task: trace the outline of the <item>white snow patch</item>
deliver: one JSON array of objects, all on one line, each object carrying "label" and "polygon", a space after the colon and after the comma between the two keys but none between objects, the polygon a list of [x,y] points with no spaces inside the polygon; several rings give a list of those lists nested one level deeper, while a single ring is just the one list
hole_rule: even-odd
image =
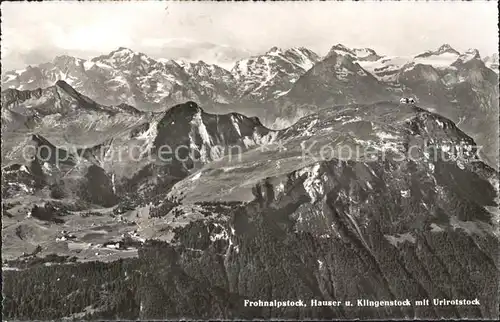
[{"label": "white snow patch", "polygon": [[243,144],[246,146],[244,147],[249,147],[255,144],[255,142],[247,136],[245,137],[243,137]]},{"label": "white snow patch", "polygon": [[211,138],[202,119],[201,111],[198,111],[193,118],[191,122],[192,125],[196,126],[200,135],[202,139],[203,143],[211,145],[213,143]]},{"label": "white snow patch", "polygon": [[137,137],[138,140],[142,140],[144,141],[141,147],[141,157],[153,148],[154,142],[158,134],[157,125],[158,127],[158,122],[159,121],[155,120],[150,123],[150,124],[148,129],[142,133]]},{"label": "white snow patch", "polygon": [[289,93],[291,89],[290,89],[286,91],[277,91],[274,93],[276,98],[283,96]]},{"label": "white snow patch", "polygon": [[398,74],[402,67],[411,61],[411,58],[406,57],[392,56],[387,56],[375,61],[364,60],[360,60],[356,61],[361,67],[369,72],[374,76],[380,81],[385,82],[397,82]]},{"label": "white snow patch", "polygon": [[210,236],[210,240],[213,242],[217,240],[228,240],[229,238],[229,237],[225,228],[221,225],[217,223],[214,223],[215,226],[220,228],[222,232],[218,233],[217,233],[212,236]]},{"label": "white snow patch", "polygon": [[231,115],[231,121],[239,136],[241,136],[241,132],[237,121],[233,115]]},{"label": "white snow patch", "polygon": [[397,247],[399,243],[409,242],[411,243],[415,243],[416,241],[415,237],[410,233],[405,233],[403,234],[398,234],[398,237],[389,235],[384,235],[384,236],[392,245]]},{"label": "white snow patch", "polygon": [[301,59],[301,61],[296,64],[304,70],[304,71],[308,71],[310,69],[314,66],[314,64],[300,49],[294,48],[292,50],[300,55]]},{"label": "white snow patch", "polygon": [[431,226],[431,232],[443,232],[444,230],[444,229],[434,223],[431,223],[430,228]]},{"label": "white snow patch", "polygon": [[444,128],[444,123],[440,120],[436,119],[436,123],[442,128]]},{"label": "white snow patch", "polygon": [[430,65],[436,68],[446,68],[456,61],[459,56],[458,54],[447,52],[442,53],[437,55],[433,55],[425,57],[419,57],[415,58],[414,62],[417,64],[421,64]]},{"label": "white snow patch", "polygon": [[283,182],[281,182],[277,185],[276,186],[276,190],[277,194],[284,192],[284,189],[285,187]]},{"label": "white snow patch", "polygon": [[385,140],[397,140],[398,138],[398,137],[390,133],[382,131],[378,131],[380,132],[376,132],[376,134],[380,139]]},{"label": "white snow patch", "polygon": [[103,69],[112,69],[112,67],[111,66],[101,62],[95,62],[95,65]]},{"label": "white snow patch", "polygon": [[[211,148],[213,144],[212,138],[210,136],[202,119],[201,110],[199,110],[194,116],[191,122],[191,126],[192,124],[191,130],[189,134],[190,142],[190,149],[194,151],[198,151],[200,154],[200,160],[204,162],[208,162],[207,153],[207,149]],[[197,147],[195,138],[196,136],[196,131],[202,139],[201,147]]]},{"label": "white snow patch", "polygon": [[235,78],[238,79],[243,76],[246,76],[248,73],[248,59],[238,61],[235,67],[235,70],[237,70],[237,73],[235,73]]},{"label": "white snow patch", "polygon": [[207,87],[213,89],[214,87],[214,85],[207,81],[201,81],[200,84],[201,85],[205,87]]},{"label": "white snow patch", "polygon": [[85,70],[89,70],[90,69],[94,66],[97,65],[93,62],[88,60],[84,62],[83,65]]},{"label": "white snow patch", "polygon": [[362,49],[353,49],[354,53],[355,53],[356,57],[361,58],[365,58],[371,55],[372,54],[369,50],[365,48],[360,48]]},{"label": "white snow patch", "polygon": [[27,186],[26,184],[22,183],[18,183],[19,188],[25,192],[30,193],[32,192],[32,189]]},{"label": "white snow patch", "polygon": [[107,248],[112,249],[119,249],[120,245],[121,244],[118,243],[114,244],[110,244],[106,245]]},{"label": "white snow patch", "polygon": [[253,89],[253,92],[257,91],[268,84],[278,73],[279,72],[272,73],[271,63],[272,63],[268,57],[264,56],[261,58],[264,60],[265,66],[265,78],[264,80],[257,88]]},{"label": "white snow patch", "polygon": [[272,144],[275,140],[278,133],[279,132],[272,131],[267,134],[262,136],[260,135],[256,132],[253,133],[252,137],[247,136],[243,138],[243,142],[245,146],[246,147],[255,146],[253,145],[266,146]]},{"label": "white snow patch", "polygon": [[342,122],[343,125],[350,123],[352,123],[362,121],[361,117],[357,116],[349,120]]},{"label": "white snow patch", "polygon": [[308,124],[306,129],[303,132],[302,130],[301,136],[306,136],[314,134],[311,131],[311,130],[319,121],[318,119],[314,119]]},{"label": "white snow patch", "polygon": [[113,172],[111,180],[112,182],[112,190],[115,195],[116,193],[116,184],[115,179],[115,175]]},{"label": "white snow patch", "polygon": [[460,61],[463,63],[465,63],[475,58],[478,54],[477,50],[475,49],[469,49],[464,53],[459,56],[458,59]]},{"label": "white snow patch", "polygon": [[191,181],[195,181],[199,179],[200,178],[202,173],[200,172],[202,171],[198,172],[191,177]]}]

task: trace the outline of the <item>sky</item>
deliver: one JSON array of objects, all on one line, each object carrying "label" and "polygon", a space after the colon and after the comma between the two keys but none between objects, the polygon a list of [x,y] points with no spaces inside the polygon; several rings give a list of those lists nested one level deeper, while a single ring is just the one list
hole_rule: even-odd
[{"label": "sky", "polygon": [[231,64],[238,59],[265,52],[274,46],[284,48],[304,46],[322,55],[337,43],[356,48],[369,47],[384,55],[415,55],[447,43],[459,51],[477,48],[483,56],[498,52],[498,10],[496,1],[446,2],[383,1],[379,2],[319,2],[315,1],[277,2],[120,2],[2,2],[2,70],[15,69],[50,61],[56,56],[65,54],[87,59],[123,47],[145,53],[155,58],[202,60],[210,63]]}]

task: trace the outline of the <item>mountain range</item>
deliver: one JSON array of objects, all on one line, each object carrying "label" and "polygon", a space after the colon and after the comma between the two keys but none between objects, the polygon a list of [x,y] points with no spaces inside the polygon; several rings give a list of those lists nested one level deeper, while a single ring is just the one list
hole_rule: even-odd
[{"label": "mountain range", "polygon": [[[263,55],[238,61],[231,71],[209,64],[153,59],[125,48],[86,61],[72,57],[57,57],[53,62],[2,75],[2,242],[4,293],[4,319],[103,319],[107,320],[196,319],[415,319],[498,318],[499,178],[494,156],[498,154],[498,74],[491,68],[493,59],[482,60],[477,50],[460,53],[447,45],[409,58],[383,56],[370,49],[352,49],[336,44],[324,58],[305,48],[271,49]],[[370,307],[357,304],[357,299],[378,300],[467,299],[479,301],[480,305],[451,305]],[[304,300],[306,307],[246,307],[244,300]],[[353,301],[353,306],[311,306],[311,301]],[[400,104],[400,97],[416,96],[417,104]]]},{"label": "mountain range", "polygon": [[[427,65],[437,69],[445,84],[464,81],[464,78],[451,77],[450,72],[456,70],[456,65],[478,60],[482,61],[486,67],[498,73],[498,53],[482,59],[478,51],[472,48],[462,54],[446,43],[437,49],[408,57],[380,55],[370,48],[351,49],[337,43],[324,58],[304,47],[298,47],[285,50],[274,47],[264,54],[237,61],[231,70],[201,61],[195,62],[177,61],[165,59],[153,59],[144,54],[122,47],[109,53],[88,60],[67,56],[57,56],[53,61],[19,70],[6,71],[2,72],[2,88],[33,89],[51,86],[58,80],[64,80],[80,92],[103,104],[115,104],[126,103],[138,105],[148,103],[147,110],[153,105],[168,103],[167,97],[180,103],[190,99],[204,105],[211,103],[235,102],[244,99],[268,100],[285,95],[300,77],[317,63],[329,58],[333,55],[348,56],[363,69],[383,83],[391,84],[397,87],[401,85],[404,72],[413,68],[417,65]],[[186,88],[184,92],[178,94],[175,85],[181,85]],[[211,87],[218,95],[208,95],[204,92]],[[342,66],[348,69],[336,71],[343,75],[349,73],[349,68]],[[107,84],[101,93],[97,88]]]},{"label": "mountain range", "polygon": [[21,90],[31,90],[52,86],[59,80],[63,80],[80,92],[99,103],[107,105],[129,104],[142,111],[159,111],[190,100],[202,105],[205,110],[220,113],[237,112],[250,116],[257,116],[270,128],[282,128],[290,125],[302,116],[321,108],[349,103],[368,103],[379,100],[390,100],[397,101],[403,96],[414,96],[429,108],[449,118],[484,147],[484,157],[490,165],[497,167],[498,138],[490,134],[498,132],[497,112],[498,100],[498,55],[489,56],[482,59],[478,51],[473,49],[461,53],[446,44],[438,48],[410,57],[398,57],[381,55],[368,48],[354,50],[337,43],[324,58],[303,47],[285,50],[274,47],[264,54],[237,61],[231,71],[201,61],[194,63],[161,59],[157,60],[123,47],[104,55],[88,60],[65,56],[58,56],[51,62],[21,70],[5,72],[2,76],[2,88],[13,88]]}]

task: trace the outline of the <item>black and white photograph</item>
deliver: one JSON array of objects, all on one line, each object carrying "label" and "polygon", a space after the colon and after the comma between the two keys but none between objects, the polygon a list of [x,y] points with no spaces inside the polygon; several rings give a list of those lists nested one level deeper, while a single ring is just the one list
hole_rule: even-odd
[{"label": "black and white photograph", "polygon": [[498,1],[47,1],[37,2],[5,1],[1,3],[1,90],[2,320],[9,321],[325,320],[496,320],[500,319],[499,60]]}]

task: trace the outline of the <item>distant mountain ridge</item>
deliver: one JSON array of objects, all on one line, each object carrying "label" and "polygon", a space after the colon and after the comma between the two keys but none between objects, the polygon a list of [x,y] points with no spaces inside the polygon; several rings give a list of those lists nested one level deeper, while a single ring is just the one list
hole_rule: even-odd
[{"label": "distant mountain ridge", "polygon": [[[493,295],[497,293],[498,207],[498,172],[479,160],[474,141],[447,118],[417,106],[388,101],[366,104],[354,103],[315,110],[286,129],[268,130],[259,120],[235,113],[213,115],[191,101],[158,113],[141,113],[140,123],[125,123],[105,122],[94,125],[102,131],[98,136],[86,136],[86,147],[71,151],[53,141],[57,136],[84,137],[73,129],[90,125],[87,121],[105,119],[110,108],[81,98],[62,80],[53,88],[28,92],[9,90],[8,106],[2,106],[3,111],[45,110],[47,101],[62,108],[48,110],[37,122],[24,124],[12,113],[8,116],[15,121],[6,130],[2,119],[2,153],[9,153],[24,145],[33,146],[34,160],[3,166],[2,185],[3,253],[10,286],[6,300],[10,316],[17,318],[16,301],[47,283],[45,279],[16,289],[16,277],[33,272],[53,272],[65,283],[61,270],[92,262],[97,276],[101,276],[105,262],[134,264],[120,267],[113,285],[81,304],[77,297],[74,308],[56,311],[57,303],[43,302],[39,310],[54,320],[81,311],[81,316],[91,316],[86,307],[112,311],[122,319],[198,318],[203,313],[209,318],[242,317],[239,305],[226,307],[228,299],[265,298],[269,293],[284,299],[299,295],[312,299],[381,297],[386,298],[481,298],[481,306],[447,305],[430,310],[421,306],[389,307],[385,310],[354,306],[351,310],[311,307],[275,308],[254,312],[254,316],[265,318],[357,318],[364,315],[373,318],[495,318],[499,311]],[[312,81],[323,78],[348,90],[350,84],[369,75],[352,75],[351,71],[364,71],[350,59],[334,54],[304,76]],[[59,290],[70,298],[109,286],[89,279],[77,289]],[[182,148],[181,160],[165,161],[147,157],[150,151],[155,156],[161,147]],[[73,256],[74,263],[43,263],[54,256]],[[126,294],[135,310],[129,311],[113,300]],[[52,139],[36,133],[43,124],[52,124]],[[63,163],[47,157],[48,151],[69,157]],[[107,156],[122,147],[125,158],[121,160]],[[200,304],[186,299],[213,293],[209,302],[200,297]],[[224,147],[239,146],[241,150],[231,158]],[[21,131],[27,139],[16,146],[12,144]],[[131,286],[125,294],[115,286],[119,282]],[[66,111],[54,122],[46,123],[61,110]],[[136,118],[125,110],[116,114]],[[336,73],[327,73],[339,63]],[[58,91],[62,98],[49,96]],[[169,301],[171,295],[182,300]]]},{"label": "distant mountain ridge", "polygon": [[274,47],[263,55],[252,57],[248,59],[238,61],[231,71],[237,82],[237,96],[239,99],[260,101],[272,99],[286,94],[292,84],[296,82],[299,78],[319,61],[320,57],[315,53],[303,47],[285,50]]},{"label": "distant mountain ridge", "polygon": [[[450,67],[457,60],[482,59],[476,49],[461,54],[446,43],[436,50],[419,54],[413,57],[395,57],[380,55],[370,48],[352,49],[337,43],[324,58],[304,47],[291,48],[286,50],[274,47],[264,54],[241,60],[235,63],[231,71],[202,61],[194,62],[177,61],[165,59],[153,59],[144,54],[122,47],[109,53],[88,60],[67,56],[56,56],[53,61],[21,70],[5,72],[2,76],[2,88],[31,89],[50,87],[58,80],[64,80],[80,92],[103,104],[111,105],[125,103],[141,108],[153,109],[163,105],[173,105],[192,99],[203,105],[210,103],[229,103],[243,99],[259,101],[273,99],[286,94],[300,77],[317,63],[335,52],[340,55],[349,55],[367,71],[382,81],[390,83],[389,75],[399,74],[406,66],[413,63],[430,65],[436,68]],[[497,70],[495,63],[495,55],[484,59],[492,69]]]}]

